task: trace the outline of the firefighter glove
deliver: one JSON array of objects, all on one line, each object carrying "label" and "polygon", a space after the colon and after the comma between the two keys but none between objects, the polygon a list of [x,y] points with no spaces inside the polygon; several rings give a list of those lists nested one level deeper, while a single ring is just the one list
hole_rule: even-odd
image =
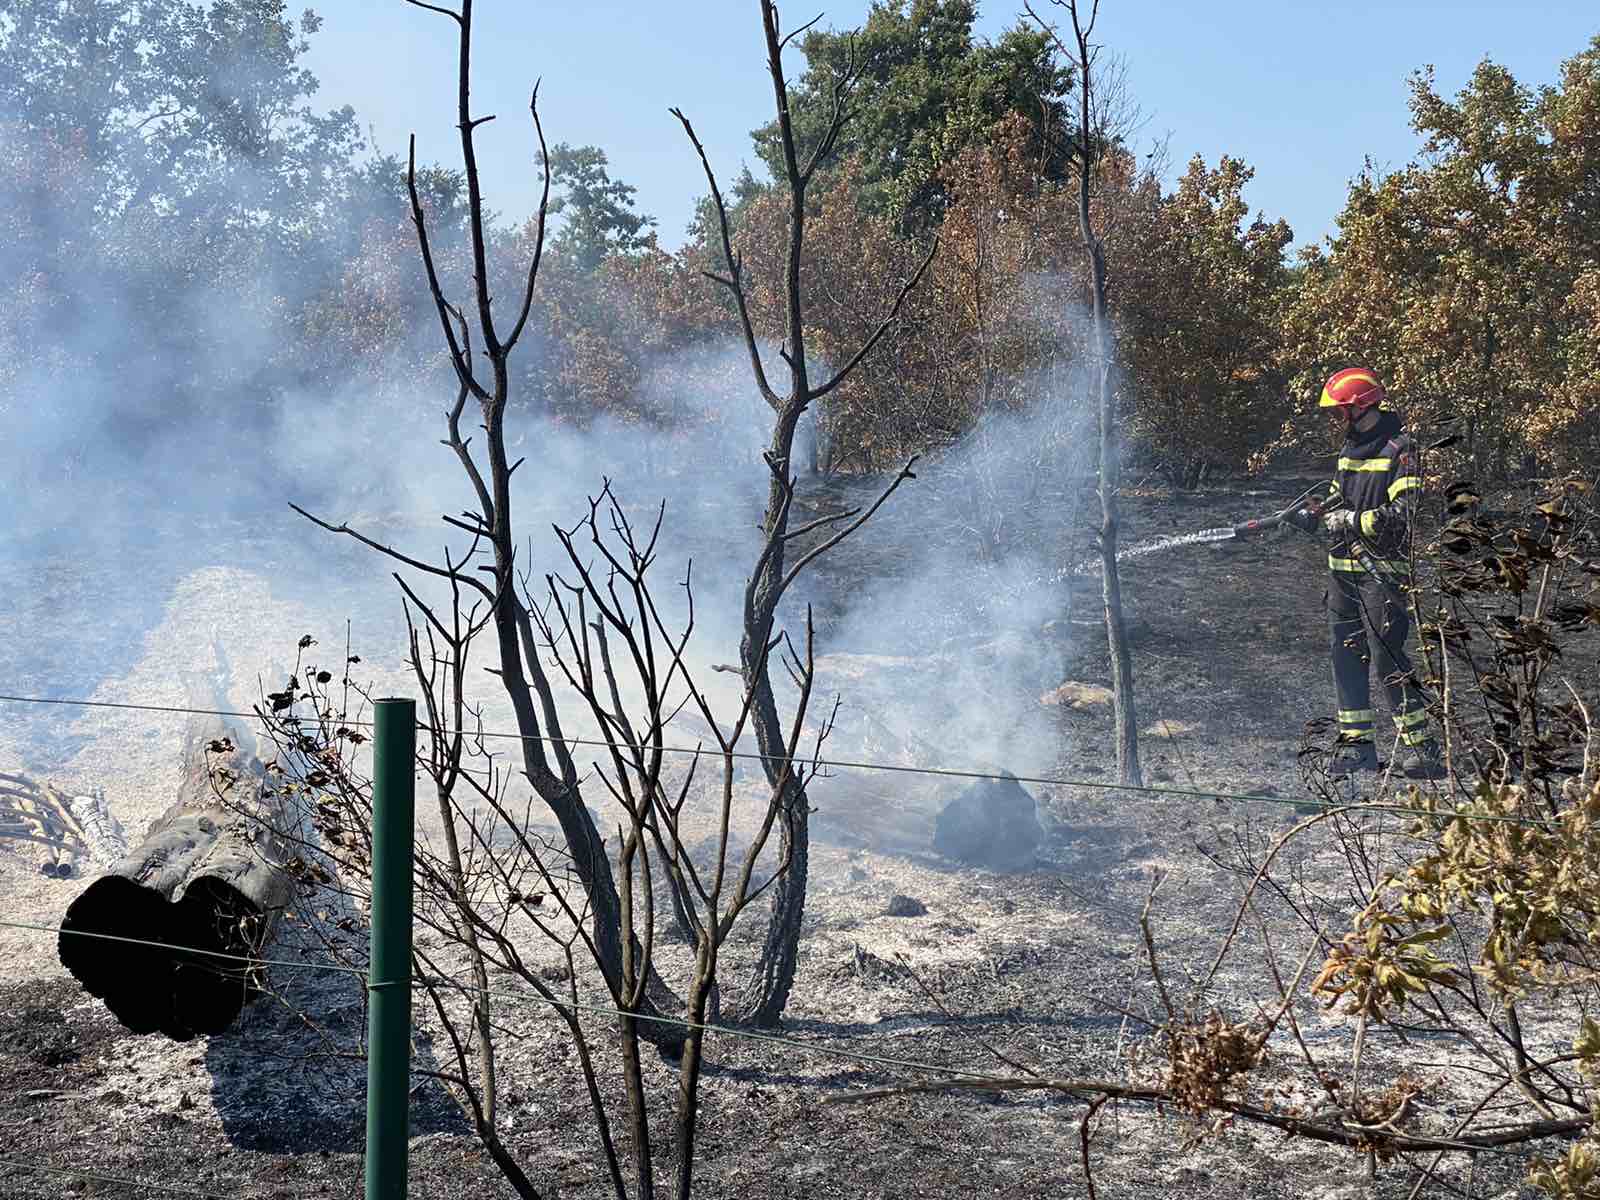
[{"label": "firefighter glove", "polygon": [[1356,515],[1348,509],[1340,509],[1324,515],[1323,524],[1327,532],[1336,536],[1348,535],[1354,531],[1356,523]]}]

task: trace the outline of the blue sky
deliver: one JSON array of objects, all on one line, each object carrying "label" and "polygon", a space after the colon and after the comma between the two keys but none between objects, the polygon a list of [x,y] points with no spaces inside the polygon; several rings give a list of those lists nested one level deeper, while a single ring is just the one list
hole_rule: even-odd
[{"label": "blue sky", "polygon": [[[1584,49],[1600,29],[1597,0],[1539,0],[1519,6],[1470,0],[1320,3],[1297,0],[1103,0],[1097,39],[1126,59],[1130,88],[1147,117],[1146,138],[1169,136],[1174,173],[1197,152],[1213,164],[1223,152],[1243,158],[1257,170],[1246,197],[1257,210],[1289,219],[1299,244],[1331,234],[1349,181],[1369,155],[1381,166],[1403,166],[1418,146],[1407,124],[1406,79],[1412,70],[1432,63],[1441,89],[1452,94],[1487,54],[1528,85],[1555,81],[1560,61]],[[657,217],[664,245],[679,245],[696,197],[706,191],[698,163],[667,109],[678,104],[688,113],[724,181],[752,156],[748,133],[773,113],[756,1],[530,3],[525,0],[477,0],[475,21],[474,114],[498,114],[478,135],[481,172],[488,203],[508,218],[521,219],[534,209],[537,193],[527,101],[533,78],[542,76],[541,113],[549,140],[602,146],[615,176],[637,186],[639,208]],[[403,154],[408,133],[417,133],[419,160],[459,164],[454,121],[454,24],[394,0],[324,0],[308,63],[321,82],[320,105],[351,104],[383,149]],[[870,6],[861,0],[791,0],[784,15],[795,24],[822,11],[824,26],[859,26]],[[980,32],[995,37],[1016,21],[1021,4],[983,3]],[[792,78],[804,65],[797,52],[788,68]]]}]

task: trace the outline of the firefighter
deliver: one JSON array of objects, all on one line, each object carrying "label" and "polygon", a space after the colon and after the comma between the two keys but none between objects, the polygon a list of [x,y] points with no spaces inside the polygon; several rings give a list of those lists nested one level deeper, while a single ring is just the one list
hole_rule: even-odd
[{"label": "firefighter", "polygon": [[1329,773],[1337,778],[1380,769],[1376,751],[1376,710],[1372,707],[1370,664],[1376,656],[1401,751],[1400,769],[1410,778],[1436,778],[1440,773],[1439,753],[1405,648],[1411,621],[1404,589],[1409,582],[1411,529],[1421,485],[1417,444],[1403,430],[1398,414],[1385,406],[1386,392],[1375,372],[1357,367],[1339,370],[1326,382],[1318,404],[1343,411],[1346,434],[1326,500],[1305,505],[1289,521],[1308,532],[1323,528],[1328,533],[1330,581],[1324,600],[1329,614],[1334,678],[1338,700],[1338,737]]}]

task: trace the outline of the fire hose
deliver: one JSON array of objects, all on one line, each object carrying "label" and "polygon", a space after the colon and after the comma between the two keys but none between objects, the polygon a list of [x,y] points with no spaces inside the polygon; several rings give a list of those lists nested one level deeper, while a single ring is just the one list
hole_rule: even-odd
[{"label": "fire hose", "polygon": [[1344,506],[1342,498],[1334,498],[1330,504],[1320,504],[1314,497],[1327,486],[1321,483],[1313,485],[1297,497],[1285,508],[1268,516],[1247,520],[1231,527],[1232,536],[1241,537],[1274,529],[1288,522],[1291,517],[1303,508],[1308,508],[1319,517]]},{"label": "fire hose", "polygon": [[[1285,508],[1267,516],[1250,519],[1228,528],[1232,537],[1242,537],[1265,532],[1291,522],[1291,517],[1304,509],[1319,519],[1347,507],[1341,496],[1319,499],[1317,495],[1326,485],[1315,484],[1297,497]],[[1392,586],[1394,581],[1379,570],[1377,561],[1357,529],[1352,527],[1350,531],[1350,555],[1362,568],[1365,573],[1379,583]]]},{"label": "fire hose", "polygon": [[[1337,490],[1323,495],[1326,484],[1318,482],[1303,492],[1284,508],[1268,515],[1192,535],[1193,541],[1220,541],[1240,538],[1274,529],[1288,523],[1311,533],[1328,514],[1348,509],[1347,503]],[[1348,526],[1348,553],[1365,575],[1384,588],[1403,593],[1412,621],[1422,628],[1421,616],[1414,591],[1381,569],[1375,556],[1363,537],[1358,524],[1352,521]],[[1425,448],[1431,451],[1445,447],[1458,440],[1459,435],[1452,434],[1436,440]],[[1412,673],[1411,682],[1423,696],[1430,698],[1430,690]],[[1294,518],[1302,512],[1316,520],[1310,527]]]},{"label": "fire hose", "polygon": [[[1230,528],[1234,537],[1242,537],[1290,524],[1307,532],[1314,531],[1328,514],[1348,508],[1344,498],[1337,494],[1318,496],[1326,484],[1316,484],[1302,493],[1288,506],[1268,516],[1244,521]],[[1381,570],[1372,552],[1361,535],[1358,527],[1352,523],[1348,528],[1349,533],[1347,553],[1360,567],[1364,574],[1382,587],[1399,593],[1404,591],[1400,583]],[[1317,520],[1310,529],[1291,520],[1299,512],[1305,512]],[[1417,611],[1414,597],[1407,596],[1405,602],[1413,619],[1420,626],[1420,615]],[[1428,694],[1413,673],[1412,682],[1424,696]]]}]

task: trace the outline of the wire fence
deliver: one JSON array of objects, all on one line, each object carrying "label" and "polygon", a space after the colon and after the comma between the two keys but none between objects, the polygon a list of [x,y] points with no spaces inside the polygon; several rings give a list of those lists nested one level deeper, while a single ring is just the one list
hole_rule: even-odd
[{"label": "wire fence", "polygon": [[[1224,803],[1257,804],[1306,810],[1345,810],[1433,818],[1445,818],[1539,826],[1540,821],[1508,814],[1478,813],[1369,800],[1342,802],[1314,798],[1127,783],[1097,779],[1013,774],[964,768],[920,766],[806,756],[771,755],[758,751],[737,751],[645,743],[645,749],[678,756],[703,757],[728,757],[736,760],[783,763],[799,761],[807,766],[973,780],[1006,780],[1038,786],[1109,791],[1132,795],[1187,799],[1209,799]],[[267,718],[258,711],[207,709],[117,701],[43,697],[0,693],[0,702],[141,711],[168,714],[229,717],[266,723]],[[541,742],[569,747],[592,747],[629,751],[635,748],[617,740],[501,731],[438,729],[419,723],[418,729],[448,737],[457,733],[476,738]],[[340,721],[348,728],[374,728],[373,721],[352,719]],[[1413,781],[1437,791],[1436,781]]]},{"label": "wire fence", "polygon": [[[733,1026],[698,1023],[668,1016],[627,1013],[613,1006],[568,1000],[554,1002],[534,992],[512,993],[490,989],[490,997],[522,1002],[534,1002],[612,1018],[627,1016],[715,1035],[764,1042],[811,1054],[820,1054],[876,1066],[973,1079],[994,1078],[991,1074],[946,1065],[865,1053]],[[805,761],[818,766],[980,780],[1010,780],[1044,786],[1095,788],[1181,798],[1210,798],[1226,802],[1292,805],[1304,808],[1345,808],[1319,801],[1188,788],[1163,788],[1048,776],[1021,776],[958,768],[922,767],[851,760],[818,758]],[[142,939],[0,919],[0,927],[121,942],[159,951],[237,962],[248,966],[298,970],[326,970],[361,976],[363,969],[335,963],[312,963],[237,955]],[[256,721],[264,720],[260,712],[146,704],[133,702],[26,696],[0,693],[0,701],[155,712],[167,714],[230,717]],[[1400,804],[1360,804],[1360,810],[1438,817],[1427,809]],[[626,744],[608,740],[537,735],[543,740],[566,744],[628,749]],[[483,994],[474,983],[453,979],[431,981],[470,995]],[[663,752],[693,755],[719,755],[724,752],[698,747],[663,747]],[[785,761],[783,757],[735,750],[731,757],[763,761]],[[481,734],[486,737],[520,740],[530,735],[494,731]],[[344,725],[371,728],[374,722],[350,720]]]},{"label": "wire fence", "polygon": [[[473,997],[486,995],[495,1001],[531,1004],[610,1018],[631,1017],[634,1021],[656,1023],[718,1036],[725,1036],[866,1066],[893,1069],[925,1077],[931,1075],[977,1083],[990,1082],[1002,1085],[1014,1082],[1011,1078],[969,1068],[869,1052],[755,1030],[660,1015],[628,1012],[615,1006],[575,1000],[552,1000],[531,989],[511,991],[503,988],[479,989],[475,983],[447,976],[411,980],[413,989],[443,987]],[[267,959],[156,941],[0,918],[0,927],[63,936],[77,936],[131,945],[155,951],[240,964],[242,971],[266,967],[330,972],[360,977],[366,974],[362,969],[338,963]],[[267,1200],[266,1193],[254,1192],[225,1194],[152,1182],[144,1179],[29,1162],[11,1158],[0,1158],[0,1167],[127,1188],[133,1191],[196,1197],[200,1200]]]},{"label": "wire fence", "polygon": [[[634,1020],[780,1046],[805,1053],[871,1065],[975,1080],[996,1079],[992,1072],[851,1050],[840,1046],[794,1038],[741,1027],[693,1021],[664,1015],[632,1012],[609,1005],[569,999],[552,1000],[532,990],[480,989],[475,982],[446,975],[411,980],[413,990],[441,987],[473,997],[484,995],[497,1000],[531,1004],[612,1018],[630,1017]],[[0,919],[0,927],[63,936],[78,936],[196,958],[240,964],[242,970],[266,967],[330,972],[365,977],[366,970],[344,964],[263,958],[152,940],[4,919]]]}]

